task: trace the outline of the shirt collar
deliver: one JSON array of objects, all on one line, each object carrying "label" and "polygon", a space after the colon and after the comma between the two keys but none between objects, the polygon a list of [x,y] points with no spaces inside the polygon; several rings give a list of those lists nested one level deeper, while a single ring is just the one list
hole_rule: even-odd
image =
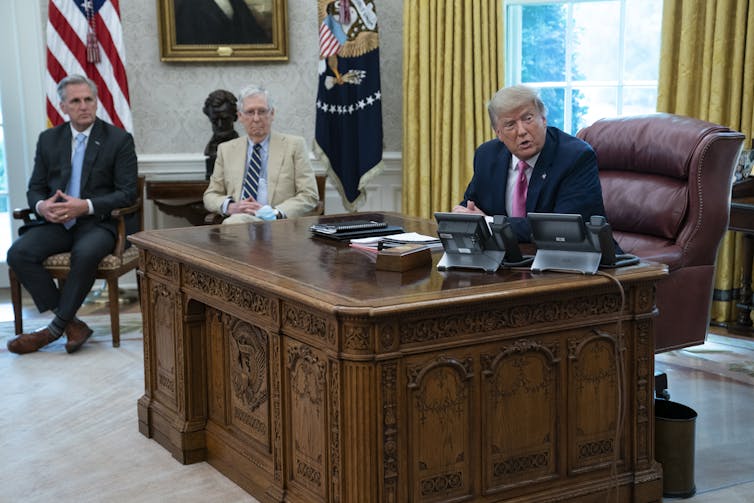
[{"label": "shirt collar", "polygon": [[[540,156],[541,152],[532,157],[526,161],[525,161],[529,167],[529,168],[533,168],[535,166],[539,156]],[[512,165],[513,169],[517,169],[518,164],[520,160],[519,158],[518,158],[514,155],[512,155]]]},{"label": "shirt collar", "polygon": [[[260,143],[262,151],[266,153],[269,149],[270,135],[267,135],[264,140]],[[255,144],[252,139],[247,136],[247,144],[249,149],[253,148]]]},{"label": "shirt collar", "polygon": [[77,131],[71,124],[70,127],[72,134],[72,139],[73,137],[74,141],[78,134],[84,134],[87,140],[88,140],[89,137],[91,133],[94,123],[91,124],[86,130],[82,131]]}]

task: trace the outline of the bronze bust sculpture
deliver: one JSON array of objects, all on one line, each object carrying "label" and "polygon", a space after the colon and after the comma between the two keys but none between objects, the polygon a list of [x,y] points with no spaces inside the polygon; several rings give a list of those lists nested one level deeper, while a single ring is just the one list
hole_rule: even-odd
[{"label": "bronze bust sculpture", "polygon": [[206,179],[209,179],[213,171],[216,157],[218,144],[238,137],[239,136],[233,126],[237,116],[236,98],[234,94],[226,90],[219,89],[210,93],[204,103],[203,112],[209,119],[212,124],[213,134],[203,153],[207,156],[206,161]]}]

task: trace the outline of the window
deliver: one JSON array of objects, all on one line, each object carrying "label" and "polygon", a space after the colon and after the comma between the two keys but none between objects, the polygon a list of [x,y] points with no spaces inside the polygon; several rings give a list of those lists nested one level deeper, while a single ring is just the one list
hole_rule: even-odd
[{"label": "window", "polygon": [[4,262],[7,250],[10,245],[11,228],[9,209],[8,187],[5,154],[2,107],[0,107],[0,262]]},{"label": "window", "polygon": [[506,32],[505,63],[506,85],[523,84],[538,88],[548,109],[548,123],[572,134],[601,118],[655,112],[656,107],[662,13],[662,2],[657,0],[564,0],[547,2],[530,0],[504,0]]}]

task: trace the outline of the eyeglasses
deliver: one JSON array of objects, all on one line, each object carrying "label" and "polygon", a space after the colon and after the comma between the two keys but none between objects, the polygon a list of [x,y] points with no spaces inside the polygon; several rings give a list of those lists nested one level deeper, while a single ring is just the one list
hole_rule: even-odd
[{"label": "eyeglasses", "polygon": [[257,116],[261,118],[265,117],[272,111],[268,108],[259,108],[261,109],[256,109],[242,110],[241,112],[244,116],[248,117],[252,117]]}]

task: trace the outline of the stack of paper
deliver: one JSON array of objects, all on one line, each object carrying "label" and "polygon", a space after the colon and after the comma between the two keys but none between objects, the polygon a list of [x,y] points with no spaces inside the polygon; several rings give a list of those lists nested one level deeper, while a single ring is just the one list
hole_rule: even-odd
[{"label": "stack of paper", "polygon": [[351,239],[351,244],[360,247],[365,247],[377,249],[381,247],[390,247],[405,244],[422,244],[431,249],[442,249],[442,242],[436,237],[424,235],[414,232],[406,232],[404,233],[392,234],[388,235],[367,237],[363,238]]}]

